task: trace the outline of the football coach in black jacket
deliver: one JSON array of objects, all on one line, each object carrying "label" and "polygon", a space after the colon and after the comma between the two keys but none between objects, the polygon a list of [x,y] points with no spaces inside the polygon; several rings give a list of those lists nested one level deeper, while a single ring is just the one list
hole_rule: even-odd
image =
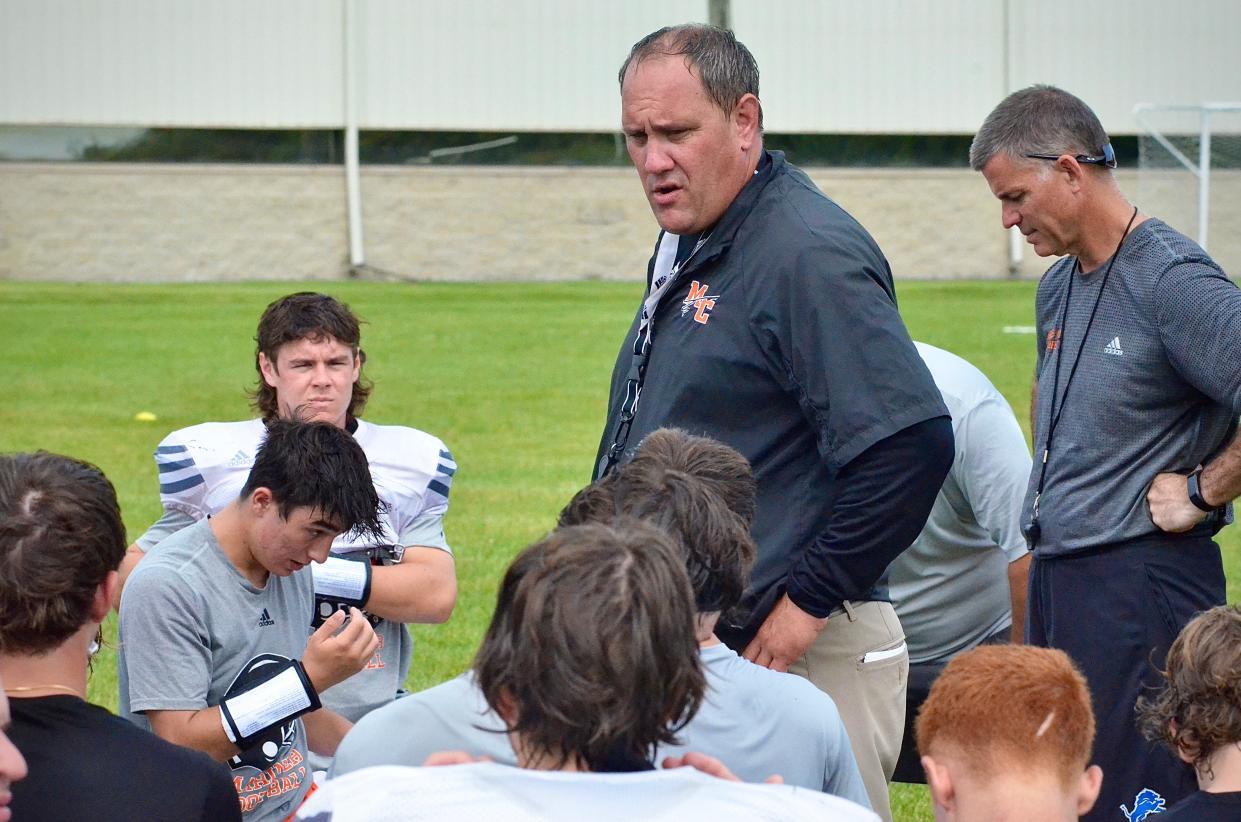
[{"label": "football coach in black jacket", "polygon": [[645,434],[668,425],[726,442],[748,458],[758,481],[758,512],[753,531],[760,551],[744,613],[720,637],[757,664],[806,676],[839,703],[875,811],[890,819],[887,784],[901,747],[908,656],[899,622],[886,596],[885,568],[919,533],[953,458],[953,438],[948,413],[897,312],[890,267],[869,234],[779,153],[763,150],[757,64],[747,49],[726,30],[694,24],[659,30],[636,43],[621,69],[622,124],[629,152],[661,231],[649,268],[647,293],[618,356],[595,474],[600,476],[630,457]]}]

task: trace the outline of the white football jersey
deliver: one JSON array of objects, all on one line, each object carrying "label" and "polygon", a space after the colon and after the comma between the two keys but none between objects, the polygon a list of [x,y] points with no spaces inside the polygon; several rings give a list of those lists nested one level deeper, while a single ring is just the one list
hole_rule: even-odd
[{"label": "white football jersey", "polygon": [[362,769],[324,783],[298,810],[295,819],[307,822],[372,822],[376,820],[406,820],[410,822],[472,822],[476,820],[504,820],[508,822],[551,822],[588,819],[594,822],[628,822],[635,819],[675,822],[755,822],[798,819],[838,822],[878,822],[879,817],[869,809],[843,799],[806,788],[723,781],[688,768],[628,773],[580,773],[528,770],[487,762],[437,767],[382,766]]},{"label": "white football jersey", "polygon": [[[249,473],[266,430],[261,419],[238,422],[209,422],[172,432],[156,447],[155,458],[159,473],[161,501],[166,511],[183,514],[195,521],[218,512],[237,499]],[[382,514],[386,543],[409,545],[410,531],[437,514],[441,519],[448,506],[449,492],[456,465],[449,451],[438,438],[410,427],[377,425],[358,419],[354,437],[366,453],[374,486],[387,511]],[[350,534],[343,534],[333,544],[334,553],[348,553],[368,546]],[[441,531],[437,542],[429,541],[423,533],[415,543],[449,550]]]}]

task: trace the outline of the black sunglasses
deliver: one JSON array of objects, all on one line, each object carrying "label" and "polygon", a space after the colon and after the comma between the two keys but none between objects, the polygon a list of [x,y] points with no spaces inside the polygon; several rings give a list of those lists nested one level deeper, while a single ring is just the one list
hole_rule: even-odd
[{"label": "black sunglasses", "polygon": [[[1109,142],[1103,146],[1102,156],[1095,156],[1079,154],[1074,157],[1079,163],[1103,165],[1111,169],[1117,168],[1117,161],[1113,147]],[[1061,155],[1043,154],[1025,154],[1025,158],[1049,160],[1058,160]]]}]

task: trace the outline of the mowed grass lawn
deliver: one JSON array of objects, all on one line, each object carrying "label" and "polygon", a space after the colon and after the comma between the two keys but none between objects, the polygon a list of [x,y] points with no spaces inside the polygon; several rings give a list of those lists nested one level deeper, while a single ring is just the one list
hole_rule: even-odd
[{"label": "mowed grass lawn", "polygon": [[[363,320],[368,375],[377,386],[365,416],[374,422],[408,424],[436,434],[451,447],[459,465],[446,529],[456,552],[461,591],[454,616],[446,625],[419,627],[410,688],[423,689],[465,669],[489,619],[498,579],[515,552],[550,529],[561,506],[589,477],[604,413],[608,379],[618,344],[641,296],[641,284],[384,284],[351,282],[305,284],[343,298]],[[131,540],[160,513],[152,450],[168,431],[203,421],[241,419],[249,413],[244,391],[254,383],[253,335],[258,316],[269,301],[304,286],[285,283],[152,286],[0,283],[0,322],[10,335],[3,366],[4,403],[0,403],[0,451],[44,449],[85,458],[101,466],[117,487]],[[1029,383],[1034,361],[1034,336],[1003,329],[1031,325],[1034,284],[1005,282],[902,283],[897,286],[902,313],[914,337],[956,352],[979,366],[1008,398],[1024,428],[1028,428]],[[117,703],[114,654],[110,647],[96,660],[90,698],[114,709]],[[897,786],[897,819],[931,819],[924,789]],[[1236,601],[1241,538],[1234,526],[1222,535],[1231,601]],[[134,420],[142,410],[157,415],[155,423]]]}]

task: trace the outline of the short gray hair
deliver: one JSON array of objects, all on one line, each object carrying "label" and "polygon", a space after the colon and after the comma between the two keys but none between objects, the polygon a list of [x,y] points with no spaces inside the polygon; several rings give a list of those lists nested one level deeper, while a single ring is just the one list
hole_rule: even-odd
[{"label": "short gray hair", "polygon": [[[639,40],[633,47],[619,70],[618,79],[622,89],[627,71],[645,60],[657,57],[684,56],[688,65],[696,70],[706,93],[725,114],[730,114],[744,94],[759,95],[759,69],[751,52],[737,40],[732,31],[704,24],[689,23],[660,29]],[[763,127],[761,104],[759,110],[759,128]]]},{"label": "short gray hair", "polygon": [[1029,154],[1101,154],[1109,138],[1097,116],[1082,100],[1064,90],[1048,85],[1035,85],[1010,94],[987,117],[971,144],[969,158],[971,168],[979,172],[995,156],[1001,153],[1018,160]]}]

